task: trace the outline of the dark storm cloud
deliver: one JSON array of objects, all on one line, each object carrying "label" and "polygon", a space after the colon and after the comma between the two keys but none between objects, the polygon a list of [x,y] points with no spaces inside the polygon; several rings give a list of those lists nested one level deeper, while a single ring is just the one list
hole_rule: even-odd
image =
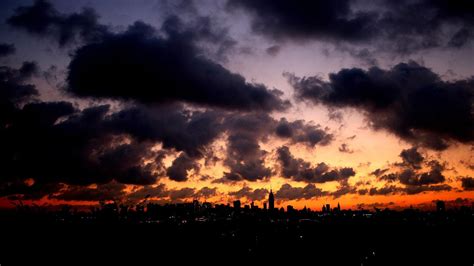
[{"label": "dark storm cloud", "polygon": [[[366,48],[360,48],[356,46],[355,46],[336,44],[336,49],[340,51],[348,53],[351,56],[358,60],[362,65],[369,66],[374,66],[378,65],[378,61],[374,52],[378,51]],[[388,49],[383,51],[385,52],[389,50]]]},{"label": "dark storm cloud", "polygon": [[199,169],[199,165],[194,161],[185,154],[187,153],[181,153],[172,163],[172,164],[167,170],[167,176],[172,180],[180,182],[182,181],[186,181],[188,178],[188,171],[193,169],[197,170]]},{"label": "dark storm cloud", "polygon": [[207,198],[212,197],[216,195],[217,195],[218,191],[216,187],[211,188],[209,187],[204,187],[197,191],[195,195],[198,197],[202,197]]},{"label": "dark storm cloud", "polygon": [[470,42],[470,41],[473,36],[473,34],[472,29],[462,28],[454,34],[450,40],[449,39],[448,45],[452,47],[458,48],[462,47],[467,44],[466,43]]},{"label": "dark storm cloud", "polygon": [[367,48],[358,49],[347,45],[367,45],[380,51],[407,54],[420,50],[438,47],[451,48],[459,48],[471,43],[474,36],[474,5],[469,1],[417,0],[413,1],[404,0],[398,1],[387,0],[374,2],[351,0],[325,1],[286,1],[282,0],[272,1],[230,0],[228,5],[229,9],[240,8],[246,11],[250,15],[252,31],[277,41],[286,40],[300,41],[309,40],[322,40],[334,43],[337,48],[345,50],[354,56],[363,59],[371,64],[376,63]]},{"label": "dark storm cloud", "polygon": [[226,178],[237,181],[240,180],[245,180],[254,181],[270,177],[272,170],[264,165],[264,158],[267,152],[261,149],[257,139],[255,139],[251,134],[241,133],[228,136],[227,156],[224,161],[225,165],[229,167],[231,171],[230,173],[225,173]]},{"label": "dark storm cloud", "polygon": [[263,179],[271,176],[271,169],[264,165],[264,160],[267,152],[261,149],[260,142],[266,140],[271,131],[274,126],[275,120],[265,113],[250,113],[231,116],[225,121],[227,133],[227,146],[226,157],[223,162],[231,171],[224,173],[224,180],[235,181],[245,180],[254,181]]},{"label": "dark storm cloud", "polygon": [[37,72],[37,65],[33,62],[24,62],[20,68],[18,69],[6,66],[0,66],[0,125],[4,126],[8,124],[13,120],[14,120],[17,112],[17,105],[38,95],[38,91],[35,86],[35,85],[28,83],[29,78]]},{"label": "dark storm cloud", "polygon": [[[112,149],[108,148],[103,151],[99,163],[107,169],[114,169],[125,176],[121,177],[118,173],[108,173],[107,176],[112,176],[122,183],[151,184],[155,182],[158,177],[168,175],[173,181],[185,181],[187,177],[187,170],[193,168],[197,169],[196,160],[202,157],[207,145],[214,141],[220,133],[219,128],[221,118],[214,111],[202,112],[190,112],[179,105],[157,107],[136,106],[124,109],[100,119],[97,132],[101,132],[107,137],[111,135],[125,135],[134,139],[136,143],[120,145]],[[165,171],[162,160],[166,154],[164,151],[151,151],[156,142],[161,142],[164,149],[173,149],[177,151],[183,151],[170,167]],[[155,158],[150,162],[146,163],[144,159]]]},{"label": "dark storm cloud", "polygon": [[332,134],[328,133],[328,129],[324,129],[319,125],[312,125],[307,123],[303,120],[296,120],[289,123],[285,118],[281,118],[276,127],[276,135],[282,138],[286,138],[291,139],[293,143],[302,143],[307,145],[313,147],[317,144],[324,146],[330,144],[334,137]]},{"label": "dark storm cloud", "polygon": [[[196,160],[203,156],[200,152],[204,151],[206,145],[213,141],[217,134],[210,133],[209,127],[213,127],[217,116],[213,111],[205,112],[191,112],[178,105],[157,107],[135,106],[110,114],[109,105],[97,106],[78,111],[69,102],[36,102],[26,104],[22,109],[16,108],[7,124],[3,124],[0,132],[2,148],[0,155],[6,166],[0,188],[2,195],[16,195],[23,194],[22,198],[39,197],[38,191],[45,186],[45,190],[55,184],[69,184],[68,188],[62,192],[58,198],[71,200],[83,196],[80,200],[86,200],[88,194],[93,201],[100,192],[101,185],[112,181],[124,184],[151,185],[159,178],[168,175],[171,180],[186,181],[187,170],[197,166]],[[174,151],[183,151],[167,170],[162,163],[165,156]],[[212,188],[196,192],[196,196],[212,196]],[[164,150],[155,150],[156,142],[162,142]],[[80,186],[97,183],[99,189],[84,187]],[[24,183],[30,178],[34,180],[32,187]],[[181,198],[177,191],[172,199]]]},{"label": "dark storm cloud", "polygon": [[165,185],[161,184],[155,187],[145,187],[127,196],[129,199],[142,200],[146,198],[162,198],[169,197],[170,200],[174,202],[196,198],[203,197],[211,197],[217,194],[217,189],[215,188],[204,187],[198,190],[194,188],[186,187],[178,189],[167,189]]},{"label": "dark storm cloud", "polygon": [[[164,167],[162,164],[162,154],[152,151],[153,144],[149,143],[132,143],[128,144],[122,144],[106,150],[98,159],[102,168],[106,169],[105,174],[112,177],[116,180],[123,183],[148,185],[155,183],[157,176],[164,176]],[[148,163],[144,165],[143,158],[156,158],[152,163]]]},{"label": "dark storm cloud", "polygon": [[330,194],[335,199],[336,199],[347,194],[355,194],[358,192],[356,186],[351,186],[347,181],[347,179],[339,183],[339,185],[336,190],[328,194]]},{"label": "dark storm cloud", "polygon": [[209,145],[219,137],[223,132],[223,123],[225,115],[211,110],[207,111],[199,111],[191,112],[185,109],[180,105],[164,105],[155,107],[145,106],[137,106],[122,110],[116,113],[112,114],[106,122],[107,126],[111,128],[113,132],[120,133],[126,133],[140,141],[161,142],[164,149],[174,149],[178,151],[184,151],[179,156],[167,170],[167,174],[170,179],[177,181],[187,181],[187,171],[191,169],[198,169],[197,159],[202,158],[206,153]]},{"label": "dark storm cloud", "polygon": [[373,129],[385,129],[407,141],[437,150],[442,150],[448,147],[449,141],[454,140],[465,144],[474,140],[474,114],[473,110],[474,94],[474,81],[470,79],[448,82],[444,81],[436,74],[429,69],[414,62],[399,64],[388,70],[373,67],[366,71],[358,68],[346,69],[330,74],[328,83],[318,77],[309,77],[299,78],[287,73],[288,80],[294,88],[296,98],[331,107],[347,107],[359,109],[367,116]]},{"label": "dark storm cloud", "polygon": [[38,200],[53,193],[57,192],[65,186],[59,183],[41,184],[40,183],[28,184],[27,180],[12,180],[14,181],[0,182],[0,197],[7,196],[8,199],[13,200]]},{"label": "dark storm cloud", "polygon": [[[0,151],[0,158],[2,162],[2,178],[0,182],[6,184],[11,189],[10,184],[19,184],[30,178],[36,179],[34,185],[24,190],[23,192],[30,192],[34,193],[34,188],[40,188],[50,182],[38,182],[35,177],[46,175],[46,168],[50,165],[47,160],[56,155],[53,153],[54,147],[48,147],[51,141],[56,138],[51,129],[56,120],[63,116],[72,114],[75,110],[71,104],[62,102],[57,102],[43,103],[27,103],[22,109],[18,109],[16,105],[11,105],[11,112],[2,114],[5,119],[0,120],[0,145],[2,148]],[[14,187],[18,188],[21,192],[23,188],[14,185]],[[49,178],[55,178],[53,173]],[[54,168],[49,171],[55,172]]]},{"label": "dark storm cloud", "polygon": [[[3,144],[2,157],[8,166],[5,170],[5,176],[24,178],[30,177],[36,179],[46,179],[55,180],[64,170],[64,177],[76,174],[81,175],[85,173],[85,169],[78,170],[77,167],[83,163],[81,154],[87,150],[84,144],[84,140],[80,137],[80,133],[86,133],[85,130],[78,130],[85,125],[79,125],[74,122],[82,122],[82,116],[71,119],[70,121],[55,125],[56,121],[62,117],[73,114],[76,111],[70,103],[62,102],[51,102],[47,103],[31,103],[26,105],[20,110],[16,110],[16,115],[14,120],[10,121],[8,128],[1,132]],[[85,111],[93,117],[92,110]],[[74,167],[69,168],[73,163]]]},{"label": "dark storm cloud", "polygon": [[[472,31],[474,24],[474,4],[470,1],[457,1],[451,2],[440,0],[422,0],[418,1],[400,1],[396,3],[393,1],[385,1],[385,11],[378,21],[379,26],[384,32],[384,37],[394,36],[396,41],[394,46],[401,52],[405,52],[415,49],[419,49],[443,46],[460,47],[465,45],[472,40]],[[425,15],[419,15],[422,9]]]},{"label": "dark storm cloud", "polygon": [[236,198],[245,198],[252,201],[257,201],[264,200],[267,196],[269,192],[267,189],[257,188],[259,189],[253,189],[249,187],[245,186],[241,189],[236,191],[232,191],[227,194]]},{"label": "dark storm cloud", "polygon": [[461,178],[461,184],[463,189],[467,191],[469,191],[474,190],[474,178],[466,176]]},{"label": "dark storm cloud", "polygon": [[[358,188],[364,185],[371,185],[367,183],[358,182],[353,186],[348,183],[347,179],[340,181],[337,189],[329,194],[336,198],[348,194],[371,195],[369,196],[380,195],[410,195],[428,192],[448,191],[453,190],[451,186],[445,183],[447,180],[443,173],[446,163],[441,163],[435,160],[428,161],[418,152],[416,147],[404,150],[399,154],[403,162],[394,164],[394,169],[398,169],[398,172],[390,172],[393,170],[388,168],[382,169],[377,169],[369,174],[376,177],[380,181],[385,181],[384,186],[380,187]],[[429,167],[429,170],[421,170]]]},{"label": "dark storm cloud", "polygon": [[21,81],[22,80],[28,79],[39,73],[39,68],[38,64],[34,61],[24,61],[21,66],[18,70],[18,74],[17,79]]},{"label": "dark storm cloud", "polygon": [[[413,148],[402,150],[400,156],[404,162],[394,164],[394,166],[400,168],[399,172],[388,173],[390,169],[377,170],[372,173],[374,175],[380,180],[389,183],[398,183],[405,186],[403,187],[399,187],[392,185],[386,185],[381,188],[372,188],[368,191],[370,195],[403,194],[416,194],[428,191],[448,191],[452,189],[449,185],[445,184],[446,180],[447,180],[443,173],[445,169],[445,165],[435,160],[428,161],[418,152],[416,147]],[[427,167],[431,170],[425,171],[421,169]]]},{"label": "dark storm cloud", "polygon": [[[71,186],[108,183],[113,180],[125,184],[149,185],[155,183],[157,179],[166,176],[173,180],[186,181],[188,169],[198,169],[197,160],[205,157],[209,152],[209,145],[225,133],[227,137],[228,155],[223,161],[232,171],[225,175],[231,180],[256,180],[271,176],[271,170],[263,164],[267,152],[261,150],[259,142],[275,134],[275,126],[278,122],[264,113],[239,114],[213,111],[191,111],[180,105],[147,106],[141,105],[130,106],[113,113],[108,105],[99,106],[78,110],[70,102],[36,102],[25,104],[21,109],[13,103],[11,115],[2,124],[1,137],[2,149],[0,153],[2,160],[5,164],[2,189],[12,194],[35,193],[35,188],[60,183],[67,184]],[[167,170],[163,164],[164,157],[175,152],[182,152]],[[31,74],[33,68],[27,64],[19,70],[14,70],[14,78],[21,73],[22,79]],[[36,182],[33,187],[27,188],[23,185],[10,185],[19,184],[30,177]],[[12,99],[28,98],[31,93],[11,94]],[[160,142],[163,149],[157,151],[152,148]]]},{"label": "dark storm cloud", "polygon": [[395,194],[400,193],[402,189],[400,187],[396,187],[396,186],[391,185],[389,186],[385,186],[380,188],[376,188],[374,187],[369,189],[368,194],[372,196],[375,195],[384,195]]},{"label": "dark storm cloud", "polygon": [[277,149],[277,159],[280,164],[281,170],[281,175],[286,178],[291,178],[296,181],[301,181],[313,183],[322,183],[334,181],[343,181],[356,174],[352,168],[348,168],[332,169],[324,163],[319,163],[316,167],[312,167],[310,163],[305,161],[302,159],[294,157],[287,146],[283,146]]},{"label": "dark storm cloud", "polygon": [[12,16],[8,18],[7,23],[12,26],[21,29],[38,36],[51,38],[58,42],[59,46],[64,46],[79,40],[88,42],[98,40],[106,35],[110,34],[107,27],[98,23],[98,16],[93,8],[83,8],[81,12],[77,13],[65,14],[60,13],[50,2],[43,0],[36,0],[32,6],[22,6],[17,8]]},{"label": "dark storm cloud", "polygon": [[418,152],[417,147],[411,147],[413,148],[401,150],[402,151],[399,156],[403,159],[403,163],[414,168],[420,168],[420,164],[424,161],[424,157]]},{"label": "dark storm cloud", "polygon": [[114,179],[124,184],[152,184],[165,172],[161,161],[163,157],[162,152],[152,150],[153,143],[128,140],[123,136],[124,132],[118,135],[108,122],[113,117],[107,116],[109,106],[97,106],[78,111],[69,102],[39,102],[26,104],[22,109],[15,110],[15,115],[6,128],[2,126],[0,133],[2,146],[1,157],[6,166],[3,170],[3,183],[15,183],[30,178],[34,179],[34,186],[61,183],[73,185],[87,185],[93,183],[104,184]]},{"label": "dark storm cloud", "polygon": [[[363,195],[367,194],[372,195],[392,195],[397,194],[410,195],[422,193],[431,191],[435,192],[442,191],[449,191],[453,188],[445,183],[447,180],[443,173],[446,163],[441,163],[435,160],[427,161],[418,151],[416,147],[402,150],[399,156],[402,158],[402,162],[392,165],[399,171],[395,172],[391,172],[391,169],[377,169],[370,174],[374,175],[378,180],[387,182],[383,187],[373,187],[369,189],[359,189],[356,193]],[[396,184],[403,185],[398,187]],[[422,170],[426,168],[430,170]]]},{"label": "dark storm cloud", "polygon": [[97,185],[97,187],[71,186],[67,187],[65,190],[61,190],[59,194],[50,196],[50,198],[68,201],[101,201],[118,200],[122,199],[125,195],[125,185],[115,182],[109,182],[111,183],[101,184]]},{"label": "dark storm cloud", "polygon": [[162,142],[164,148],[168,149],[173,148],[179,151],[185,151],[189,156],[196,157],[200,157],[205,154],[206,146],[213,142],[223,131],[222,125],[225,115],[215,111],[199,111],[191,112],[180,105],[144,106],[137,105],[120,111],[111,115],[110,119],[107,121],[108,125],[118,133],[127,133],[141,141],[158,141]]},{"label": "dark storm cloud", "polygon": [[207,53],[210,57],[220,61],[228,61],[227,55],[235,51],[238,42],[229,35],[229,29],[221,25],[224,23],[217,18],[210,16],[201,16],[197,14],[189,15],[184,18],[178,14],[175,15],[170,15],[163,24],[163,29],[169,36],[175,36],[178,34],[182,34],[185,30],[187,37],[192,37],[196,44]]},{"label": "dark storm cloud", "polygon": [[280,100],[280,91],[267,89],[264,85],[248,82],[241,75],[233,73],[222,66],[204,57],[196,46],[192,35],[172,29],[167,29],[168,38],[159,38],[151,27],[141,22],[137,22],[124,32],[105,38],[100,42],[86,45],[76,50],[69,66],[68,80],[68,91],[75,95],[83,97],[104,98],[131,100],[148,103],[185,102],[199,105],[238,110],[261,110],[265,111],[282,110],[289,106],[289,102]]},{"label": "dark storm cloud", "polygon": [[398,181],[402,184],[409,186],[421,186],[434,184],[445,183],[446,179],[442,172],[444,169],[443,165],[436,161],[431,161],[424,164],[432,169],[426,172],[416,170],[422,168],[418,165],[415,169],[410,166],[402,167],[401,171],[397,173],[392,173],[380,175],[378,177],[379,180],[383,180],[389,182],[394,182]]},{"label": "dark storm cloud", "polygon": [[281,173],[283,177],[288,178],[293,178],[297,180],[313,180],[316,176],[320,176],[329,170],[329,166],[324,163],[319,163],[314,169],[310,163],[305,161],[302,159],[294,157],[287,146],[283,146],[277,149],[277,158],[281,165]]},{"label": "dark storm cloud", "polygon": [[[137,22],[129,27],[125,32],[117,33],[110,32],[107,27],[98,23],[98,17],[93,9],[85,8],[81,13],[61,14],[50,2],[38,0],[31,6],[18,8],[13,16],[8,19],[9,24],[37,35],[54,38],[62,46],[80,38],[85,44],[73,54],[68,73],[68,90],[77,96],[96,98],[108,98],[139,101],[148,103],[185,102],[201,105],[241,110],[282,110],[290,106],[289,102],[280,99],[281,92],[275,89],[269,90],[263,84],[249,83],[240,75],[231,72],[219,64],[205,57],[206,51],[214,46],[220,56],[236,42],[227,35],[227,29],[217,27],[212,18],[208,17],[193,16],[190,22],[185,22],[173,13],[166,17],[162,27],[158,30],[142,22]],[[203,41],[206,45],[200,45]]]},{"label": "dark storm cloud", "polygon": [[132,192],[127,195],[127,199],[133,201],[138,201],[143,200],[147,198],[163,198],[168,196],[169,192],[164,184],[160,184],[156,186],[148,185],[144,186]]},{"label": "dark storm cloud", "polygon": [[[389,182],[395,182],[399,179],[398,174],[393,173],[383,174],[389,170],[390,169],[385,169],[385,170],[382,174],[382,172],[377,175],[374,175],[380,180],[381,180]],[[412,172],[410,168],[410,173]],[[378,168],[377,170],[379,170]]]},{"label": "dark storm cloud", "polygon": [[276,191],[275,197],[279,199],[290,200],[295,200],[310,199],[325,196],[327,195],[327,192],[325,192],[318,188],[313,184],[309,184],[304,187],[293,187],[289,184],[283,184],[277,192]]},{"label": "dark storm cloud", "polygon": [[168,189],[164,184],[160,184],[156,186],[144,186],[141,188],[136,190],[131,193],[126,195],[126,199],[134,202],[144,200],[150,198],[161,198],[161,199],[169,197],[171,200],[175,201],[185,199],[200,197],[208,198],[217,195],[217,188],[204,187],[198,190],[191,188],[172,189]]},{"label": "dark storm cloud", "polygon": [[452,187],[450,185],[444,184],[439,184],[441,185],[422,186],[408,186],[403,190],[405,194],[411,195],[426,192],[434,192],[447,191],[451,191]]},{"label": "dark storm cloud", "polygon": [[61,117],[75,113],[75,109],[70,102],[34,102],[26,104],[16,118],[15,123],[11,125],[13,130],[24,131],[30,129],[47,130],[52,125]]},{"label": "dark storm cloud", "polygon": [[229,10],[236,7],[242,8],[249,12],[252,17],[252,29],[256,32],[279,40],[284,39],[294,39],[298,40],[311,39],[358,41],[370,39],[375,34],[374,14],[366,12],[355,12],[350,8],[351,1],[347,0],[327,1],[300,1],[294,2],[282,0],[270,1],[232,0],[228,2]]},{"label": "dark storm cloud", "polygon": [[38,68],[36,62],[23,62],[20,68],[17,69],[6,66],[0,66],[0,101],[6,101],[13,102],[17,103],[18,101],[28,99],[29,97],[38,95],[38,92],[33,84],[28,84],[27,82],[32,76],[38,72]]},{"label": "dark storm cloud", "polygon": [[181,199],[191,198],[195,196],[195,189],[193,188],[182,188],[180,189],[174,189],[169,191],[169,196],[172,201],[183,200]]},{"label": "dark storm cloud", "polygon": [[322,128],[318,125],[314,125],[303,120],[288,121],[284,118],[276,120],[266,113],[253,113],[233,114],[226,117],[224,124],[224,128],[227,135],[227,155],[223,162],[232,171],[224,173],[223,179],[218,182],[232,182],[244,180],[253,181],[269,177],[272,173],[271,169],[265,166],[264,161],[269,152],[261,149],[260,142],[265,142],[272,137],[277,137],[290,143],[300,143],[312,148],[317,145],[328,145],[333,139],[333,135],[329,133],[327,128]]},{"label": "dark storm cloud", "polygon": [[219,62],[228,60],[228,55],[237,51],[238,42],[234,37],[230,35],[226,19],[221,17],[213,12],[211,14],[203,15],[201,10],[196,5],[195,1],[182,0],[184,1],[158,1],[156,5],[165,18],[162,29],[166,32],[173,32],[186,31],[187,36],[192,36],[198,44],[211,58],[215,58]]},{"label": "dark storm cloud", "polygon": [[[310,125],[301,120],[290,122],[283,120],[277,121],[265,113],[252,113],[242,114],[219,112],[210,110],[190,112],[178,105],[165,105],[160,107],[137,106],[123,110],[111,115],[111,118],[107,120],[107,124],[119,133],[127,133],[141,141],[160,141],[165,149],[172,148],[186,153],[191,161],[200,158],[207,153],[209,145],[225,132],[227,136],[227,155],[224,159],[225,165],[229,167],[232,172],[224,175],[230,180],[236,181],[245,179],[253,181],[258,179],[262,179],[271,175],[271,170],[263,165],[264,159],[267,153],[260,148],[259,142],[264,141],[271,136],[275,136],[294,142],[303,142],[311,147],[317,144],[325,145],[333,136],[316,126]],[[283,124],[288,125],[289,133],[282,134],[278,128]],[[183,178],[175,178],[183,181]]]},{"label": "dark storm cloud", "polygon": [[377,195],[393,195],[397,194],[404,195],[412,195],[427,192],[432,192],[449,191],[453,188],[446,184],[439,184],[441,185],[419,186],[416,185],[414,186],[409,185],[404,187],[399,187],[391,185],[378,188],[370,188],[368,194],[372,196]]},{"label": "dark storm cloud", "polygon": [[229,172],[224,172],[222,177],[214,179],[212,182],[214,184],[234,184],[238,182],[243,180],[242,176],[238,175],[240,174]]},{"label": "dark storm cloud", "polygon": [[[109,150],[109,147],[115,147],[115,140],[113,136],[109,134],[104,126],[103,121],[106,115],[109,110],[109,106],[98,106],[85,109],[78,113],[73,115],[61,123],[52,122],[47,130],[38,135],[34,140],[36,144],[29,144],[38,146],[39,150],[43,151],[42,159],[37,163],[39,168],[35,171],[43,174],[37,178],[45,179],[49,181],[63,181],[74,184],[103,183],[110,181],[114,177],[109,175],[112,171],[118,171],[118,169],[106,168],[102,168],[102,162],[117,166],[115,161],[120,162],[120,158],[112,158],[115,156],[120,156],[120,146],[115,150]],[[33,160],[34,153],[30,155],[32,149],[25,148],[25,155],[31,156],[30,160]],[[128,166],[124,170],[132,170]],[[34,162],[27,162],[24,163],[31,164]]]},{"label": "dark storm cloud", "polygon": [[16,48],[15,48],[14,44],[2,43],[0,43],[0,58],[3,57],[5,57],[14,54],[16,52]]},{"label": "dark storm cloud", "polygon": [[442,173],[441,172],[441,171],[435,169],[425,173],[417,174],[409,170],[406,170],[400,174],[399,179],[400,183],[407,185],[413,185],[418,186],[434,184],[443,183],[446,179]]}]

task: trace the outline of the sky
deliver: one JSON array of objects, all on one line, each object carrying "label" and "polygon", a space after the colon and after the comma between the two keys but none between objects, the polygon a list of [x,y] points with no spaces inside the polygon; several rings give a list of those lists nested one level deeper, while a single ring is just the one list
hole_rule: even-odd
[{"label": "sky", "polygon": [[19,202],[49,206],[62,204],[89,205],[110,201],[132,204],[141,202],[176,203],[197,200],[227,204],[237,200],[262,206],[271,190],[275,193],[276,206],[319,209],[327,203],[348,208],[431,206],[437,199],[456,204],[471,204],[474,199],[474,61],[474,6],[469,0],[453,1],[431,0],[375,1],[357,0],[315,1],[187,0],[22,1],[5,0],[0,3],[0,160],[0,207],[10,207]]}]

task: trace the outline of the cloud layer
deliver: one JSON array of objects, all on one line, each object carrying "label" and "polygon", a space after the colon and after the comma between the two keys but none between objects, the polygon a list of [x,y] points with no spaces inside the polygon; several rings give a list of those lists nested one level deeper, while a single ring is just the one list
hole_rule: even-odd
[{"label": "cloud layer", "polygon": [[386,70],[375,67],[365,70],[357,68],[343,69],[336,73],[330,73],[328,82],[317,76],[300,78],[287,73],[288,80],[294,89],[296,98],[302,100],[337,108],[354,108],[363,112],[368,119],[372,128],[377,129],[385,129],[405,140],[437,150],[442,150],[448,147],[450,141],[454,140],[463,143],[471,143],[474,139],[474,114],[473,110],[474,94],[474,81],[469,79],[454,81],[443,81],[441,77],[428,68],[411,61],[412,62],[399,64],[390,69]]},{"label": "cloud layer", "polygon": [[349,45],[357,47],[370,47],[352,50],[352,54],[359,57],[367,57],[370,49],[398,54],[409,54],[416,51],[434,48],[458,48],[471,44],[474,36],[472,30],[474,23],[474,5],[468,1],[449,2],[440,0],[393,1],[387,0],[379,1],[375,3],[354,0],[318,1],[307,0],[294,2],[281,0],[273,1],[230,0],[228,4],[229,10],[242,9],[251,17],[251,27],[254,32],[276,41],[306,41],[315,40],[329,42],[341,47]]}]

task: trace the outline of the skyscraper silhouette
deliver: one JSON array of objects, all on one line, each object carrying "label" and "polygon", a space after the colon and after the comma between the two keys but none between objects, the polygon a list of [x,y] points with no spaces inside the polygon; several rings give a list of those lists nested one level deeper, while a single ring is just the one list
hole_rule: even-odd
[{"label": "skyscraper silhouette", "polygon": [[439,200],[436,202],[436,206],[437,212],[444,212],[446,208],[445,206],[445,202],[443,201]]},{"label": "skyscraper silhouette", "polygon": [[241,206],[241,204],[240,200],[236,200],[233,202],[233,206],[235,210],[240,210]]},{"label": "skyscraper silhouette", "polygon": [[268,201],[269,205],[269,210],[273,210],[274,208],[274,196],[272,192],[272,190],[270,190]]}]

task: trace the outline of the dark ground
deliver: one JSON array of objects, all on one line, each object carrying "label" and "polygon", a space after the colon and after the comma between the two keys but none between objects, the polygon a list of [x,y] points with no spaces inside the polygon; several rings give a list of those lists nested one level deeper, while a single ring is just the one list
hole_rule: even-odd
[{"label": "dark ground", "polygon": [[310,221],[303,221],[295,223],[254,223],[242,220],[238,222],[214,222],[178,224],[76,224],[3,224],[2,228],[0,261],[1,265],[23,265],[27,261],[35,262],[25,265],[43,265],[43,262],[66,265],[79,262],[86,265],[94,265],[97,261],[114,262],[134,261],[133,265],[159,265],[169,261],[181,264],[185,262],[216,263],[221,264],[243,262],[289,262],[294,265],[304,262],[313,265],[474,265],[473,234],[472,224],[440,225],[378,225],[371,223],[333,224],[321,224]]}]

